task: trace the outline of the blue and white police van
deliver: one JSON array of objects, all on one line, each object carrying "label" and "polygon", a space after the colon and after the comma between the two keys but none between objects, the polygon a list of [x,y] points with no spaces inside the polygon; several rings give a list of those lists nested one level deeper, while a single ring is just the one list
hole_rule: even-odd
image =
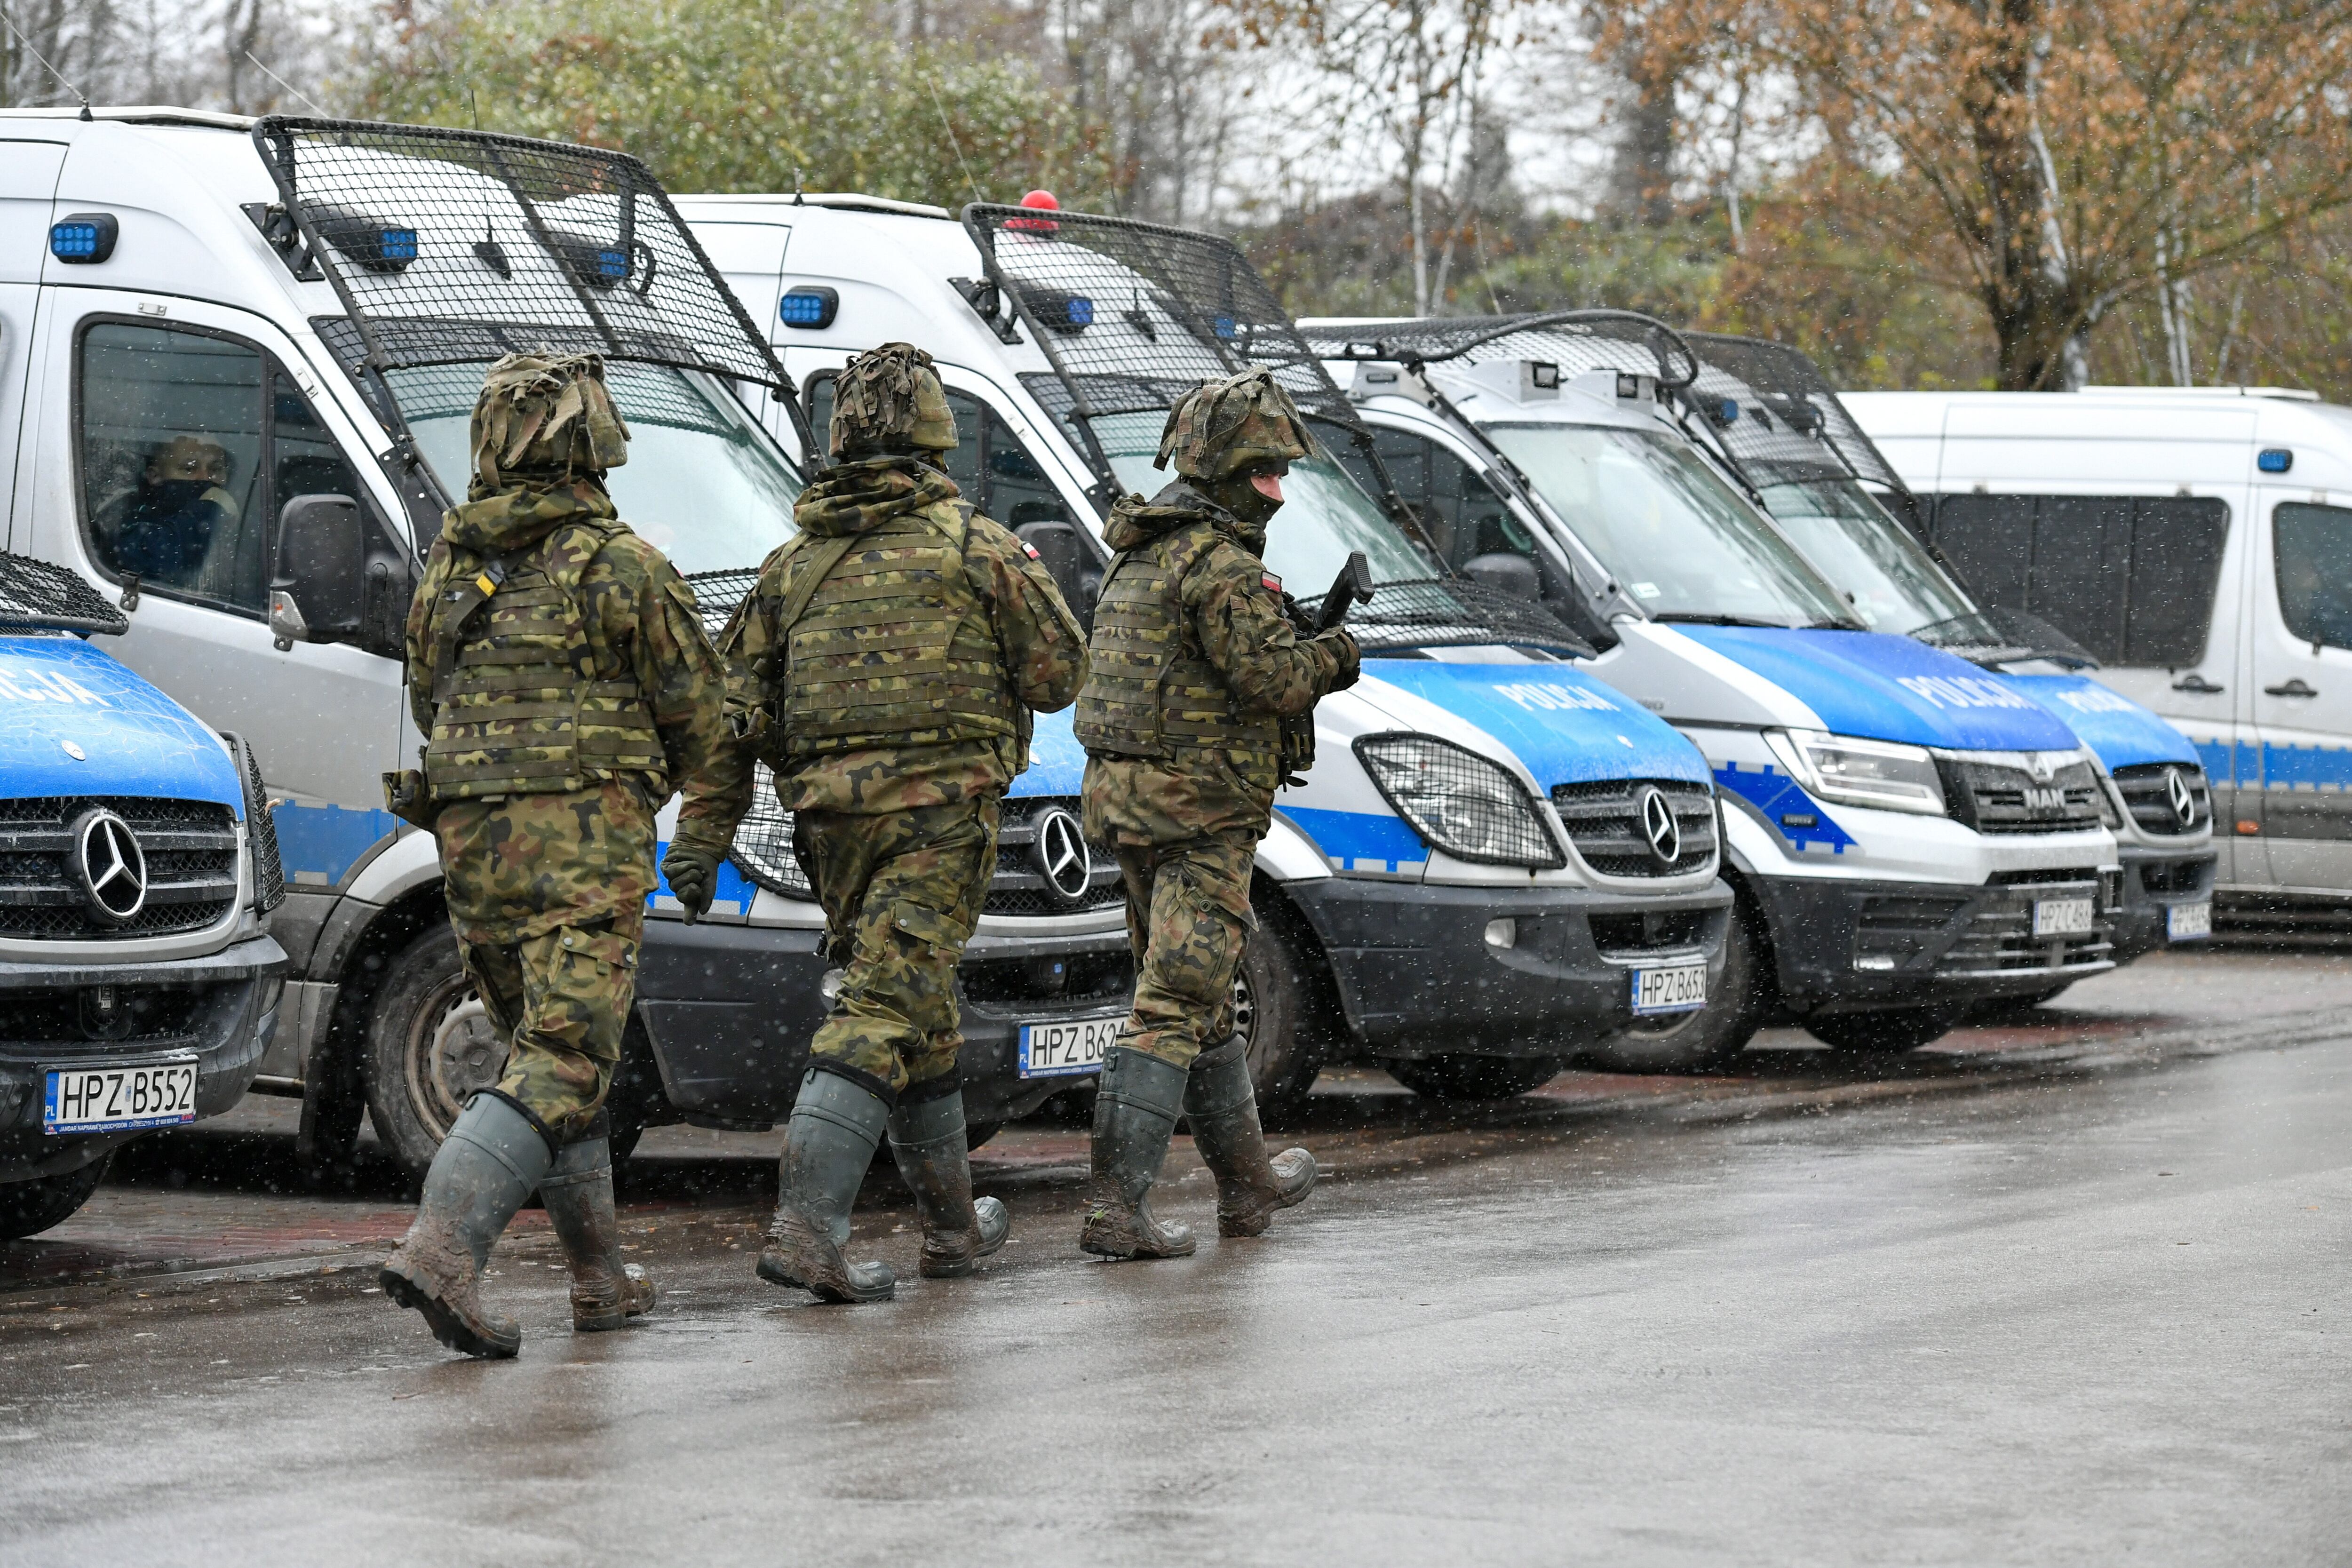
[{"label": "blue and white police van", "polygon": [[[62,1222],[90,1197],[116,1149],[148,1130],[191,1123],[230,1109],[246,1092],[275,1026],[288,963],[269,923],[285,894],[258,767],[244,741],[211,731],[192,714],[87,639],[125,630],[125,616],[80,579],[49,563],[0,552],[0,1242],[31,1236]],[[0,370],[22,371],[21,353],[0,338]]]},{"label": "blue and white police van", "polygon": [[[1254,888],[1260,931],[1248,945],[1235,994],[1262,1103],[1295,1104],[1325,1062],[1375,1060],[1418,1091],[1439,1097],[1495,1097],[1536,1088],[1574,1055],[1629,1067],[1675,1059],[1717,988],[1730,903],[1717,874],[1717,813],[1704,759],[1667,726],[1588,673],[1581,642],[1537,605],[1453,574],[1412,528],[1326,457],[1293,465],[1265,558],[1291,592],[1313,604],[1356,552],[1381,586],[1349,619],[1370,653],[1360,684],[1318,705],[1315,764],[1279,795]],[[1168,407],[1192,385],[1259,363],[1271,365],[1335,448],[1361,439],[1348,407],[1237,249],[1205,235],[1037,206],[943,209],[856,195],[678,197],[679,209],[776,349],[822,430],[834,374],[851,354],[891,340],[914,342],[933,354],[965,437],[948,462],[968,498],[1036,547],[1078,607],[1089,606],[1108,557],[1098,530],[1119,494],[1156,491],[1172,477],[1150,468]],[[789,439],[788,414],[771,401],[754,405]]]},{"label": "blue and white police van", "polygon": [[[1866,626],[1931,643],[2006,679],[2067,723],[2088,748],[2103,773],[2105,821],[2118,841],[2124,884],[2114,940],[2119,963],[2175,942],[2210,938],[2216,860],[2211,795],[2198,748],[2181,731],[2089,673],[2103,662],[2074,638],[2021,605],[1982,604],[1928,542],[1928,508],[1908,488],[1806,355],[1783,344],[1717,334],[1680,333],[1701,364],[1687,401],[1696,410],[1683,424],[1727,476],[1769,512],[1782,531],[1847,598]],[[2091,552],[2092,569],[2127,583],[2135,575],[2129,564]],[[2082,560],[2090,541],[2053,538],[2053,548]],[[2151,539],[2137,575],[2146,579],[2165,546]],[[2084,628],[2097,637],[2104,629],[2095,617]]]},{"label": "blue and white police van", "polygon": [[[623,517],[694,579],[706,617],[723,619],[765,555],[790,534],[799,468],[729,388],[740,382],[783,393],[782,372],[645,169],[626,155],[468,132],[144,109],[0,112],[0,352],[7,356],[0,466],[13,549],[62,565],[127,610],[121,660],[221,730],[243,733],[265,759],[290,889],[274,926],[292,968],[257,1090],[302,1097],[304,1148],[317,1161],[348,1156],[363,1110],[394,1157],[421,1173],[467,1095],[498,1079],[506,1052],[457,965],[433,839],[384,811],[381,775],[417,759],[402,661],[404,611],[445,509],[467,492],[468,416],[485,368],[504,352],[544,348],[600,353],[634,440],[609,485]],[[744,825],[709,917],[689,927],[667,894],[654,898],[614,1109],[616,1154],[652,1121],[761,1128],[786,1114],[823,1000],[822,915],[792,862],[788,825],[771,808]],[[1024,1031],[1075,1029],[1125,1005],[1130,984],[1114,868],[1072,860],[1076,752],[1046,733],[1008,812],[999,875],[963,973],[967,1116],[978,1133],[1039,1103],[1067,1080],[1020,1071]]]},{"label": "blue and white police van", "polygon": [[2072,729],[2011,682],[1912,638],[1880,633],[1696,447],[1678,417],[1697,362],[1660,322],[1619,312],[1578,312],[1575,319],[1308,322],[1307,338],[1342,373],[1384,462],[1459,565],[1537,595],[1601,649],[1592,671],[1670,721],[1705,752],[1726,805],[1726,873],[1738,894],[1723,1008],[1711,1012],[1706,1055],[1736,1049],[1767,1021],[1792,1019],[1834,1047],[1906,1050],[1937,1038],[1974,1006],[2032,997],[2112,966],[2120,868],[2097,764]]}]

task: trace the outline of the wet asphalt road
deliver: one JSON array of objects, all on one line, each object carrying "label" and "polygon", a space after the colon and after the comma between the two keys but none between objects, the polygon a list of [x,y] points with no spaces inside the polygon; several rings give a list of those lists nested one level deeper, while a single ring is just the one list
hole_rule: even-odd
[{"label": "wet asphalt road", "polygon": [[[625,1334],[572,1337],[559,1265],[537,1215],[499,1251],[492,1289],[522,1310],[529,1338],[517,1363],[454,1363],[373,1289],[371,1226],[403,1217],[396,1191],[288,1200],[216,1175],[178,1184],[135,1168],[42,1257],[108,1257],[107,1225],[207,1213],[277,1238],[278,1260],[163,1275],[116,1265],[44,1277],[17,1247],[0,1264],[0,1562],[487,1563],[2341,1563],[2352,1556],[2352,1325],[2344,1313],[2352,1188],[2352,963],[2214,957],[2157,962],[2072,995],[2063,1016],[1875,1068],[1800,1050],[1759,1052],[1753,1074],[1687,1086],[1570,1075],[1534,1100],[1476,1110],[1431,1109],[1362,1074],[1326,1084],[1301,1135],[1339,1167],[1334,1180],[1260,1241],[1217,1243],[1179,1263],[1099,1265],[1073,1251],[1081,1139],[1053,1126],[1009,1135],[982,1174],[1013,1205],[1016,1239],[982,1279],[908,1282],[887,1306],[823,1308],[751,1278],[766,1172],[731,1151],[680,1141],[640,1177],[626,1227],[666,1291],[655,1318]],[[911,1216],[877,1179],[859,1240],[911,1274]],[[1208,1224],[1210,1184],[1180,1147],[1165,1209]],[[307,1223],[332,1247],[295,1247]]]}]

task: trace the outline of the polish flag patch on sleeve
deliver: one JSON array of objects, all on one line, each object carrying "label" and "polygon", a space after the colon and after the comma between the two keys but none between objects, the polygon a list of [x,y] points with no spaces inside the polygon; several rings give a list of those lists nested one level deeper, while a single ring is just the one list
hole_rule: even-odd
[{"label": "polish flag patch on sleeve", "polygon": [[1282,580],[1276,575],[1270,573],[1262,573],[1262,585],[1270,592],[1280,593],[1283,588]]},{"label": "polish flag patch on sleeve", "polygon": [[1025,541],[1020,541],[1021,546],[1029,558],[1035,560],[1043,559],[1035,547]]}]

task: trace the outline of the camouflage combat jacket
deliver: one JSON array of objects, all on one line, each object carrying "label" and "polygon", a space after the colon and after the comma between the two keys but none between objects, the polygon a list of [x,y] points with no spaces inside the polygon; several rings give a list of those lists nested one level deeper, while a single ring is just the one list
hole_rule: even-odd
[{"label": "camouflage combat jacket", "polygon": [[1203,836],[1265,832],[1280,775],[1275,743],[1279,720],[1309,714],[1319,698],[1352,680],[1360,662],[1357,645],[1344,629],[1302,639],[1286,608],[1281,585],[1259,558],[1265,538],[1180,480],[1149,501],[1132,495],[1116,503],[1104,537],[1119,552],[1097,606],[1091,652],[1096,673],[1079,700],[1078,735],[1090,752],[1085,803],[1089,831],[1112,843],[1168,843]]},{"label": "camouflage combat jacket", "polygon": [[[889,458],[840,465],[810,487],[796,504],[795,521],[804,535],[778,548],[719,639],[730,683],[729,709],[740,736],[708,807],[682,816],[677,836],[688,842],[725,844],[751,802],[755,760],[773,768],[783,808],[873,815],[999,795],[1026,765],[1027,710],[1055,711],[1070,705],[1086,677],[1084,635],[1033,550],[994,521],[961,508],[954,482],[937,468],[909,458]],[[879,655],[855,703],[824,707],[781,689],[833,658],[843,617],[803,614],[801,627],[824,633],[797,652],[780,624],[796,570],[827,540],[856,537],[837,571],[865,571],[902,547],[937,554],[942,570],[961,525],[961,581],[941,584],[935,605],[970,604],[977,614],[962,622],[935,661],[950,677],[985,657],[1009,703],[1001,714],[979,711],[978,681],[890,673],[895,654]],[[895,681],[908,697],[902,710],[891,710],[887,686]],[[867,590],[890,599],[904,588],[878,581]],[[927,520],[917,533],[907,526],[918,515]]]},{"label": "camouflage combat jacket", "polygon": [[[635,918],[655,886],[653,816],[675,788],[691,803],[710,786],[712,761],[724,742],[724,672],[702,629],[691,592],[660,552],[621,524],[600,483],[585,478],[562,483],[509,485],[450,510],[411,605],[406,630],[408,689],[417,728],[441,746],[426,758],[451,915],[466,941],[512,942],[618,911]],[[577,653],[564,686],[499,689],[480,673],[508,668],[530,682],[556,678],[547,652],[559,642]],[[502,607],[497,580],[486,596],[479,583],[493,564],[522,592]],[[445,692],[486,688],[439,705],[433,700],[437,674]],[[447,635],[446,615],[464,616],[464,632]],[[486,778],[507,787],[484,792]]]}]

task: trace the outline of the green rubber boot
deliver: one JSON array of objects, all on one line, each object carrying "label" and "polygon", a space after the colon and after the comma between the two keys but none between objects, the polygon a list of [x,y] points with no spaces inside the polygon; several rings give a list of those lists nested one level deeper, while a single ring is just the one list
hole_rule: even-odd
[{"label": "green rubber boot", "polygon": [[570,1297],[575,1332],[603,1331],[622,1328],[629,1318],[644,1314],[654,1304],[655,1289],[642,1267],[621,1261],[608,1137],[601,1131],[565,1147],[539,1185],[541,1200],[570,1265]]},{"label": "green rubber boot", "polygon": [[844,1075],[813,1068],[806,1073],[789,1121],[780,1164],[780,1198],[757,1268],[758,1276],[772,1283],[806,1289],[826,1301],[847,1303],[886,1300],[895,1293],[895,1274],[883,1263],[849,1264],[843,1257],[856,1194],[885,1130],[890,1108],[879,1096]]},{"label": "green rubber boot", "polygon": [[1198,1153],[1215,1177],[1219,1192],[1218,1224],[1221,1237],[1254,1237],[1265,1232],[1275,1211],[1299,1204],[1314,1187],[1320,1174],[1313,1155],[1304,1148],[1294,1147],[1268,1159],[1246,1058],[1246,1040],[1237,1033],[1222,1045],[1196,1058],[1189,1074],[1182,1105]]},{"label": "green rubber boot", "polygon": [[488,1311],[478,1298],[479,1281],[492,1245],[553,1163],[553,1153],[532,1122],[509,1102],[487,1092],[475,1095],[453,1126],[429,1168],[415,1223],[380,1270],[379,1282],[390,1300],[423,1314],[435,1335],[446,1348],[476,1357],[508,1358],[518,1353],[521,1327],[514,1319]]},{"label": "green rubber boot", "polygon": [[1160,1168],[1182,1104],[1188,1077],[1185,1070],[1137,1051],[1116,1046],[1108,1050],[1097,1093],[1092,1138],[1092,1193],[1079,1243],[1082,1251],[1114,1258],[1170,1258],[1192,1255],[1196,1246],[1189,1226],[1155,1220],[1149,1210],[1148,1196]]},{"label": "green rubber boot", "polygon": [[961,1093],[952,1076],[943,1091],[910,1101],[903,1099],[887,1119],[890,1148],[900,1174],[914,1195],[924,1238],[918,1271],[925,1278],[957,1278],[972,1274],[979,1259],[998,1251],[1009,1234],[1009,1216],[1002,1202],[992,1197],[973,1198]]}]

